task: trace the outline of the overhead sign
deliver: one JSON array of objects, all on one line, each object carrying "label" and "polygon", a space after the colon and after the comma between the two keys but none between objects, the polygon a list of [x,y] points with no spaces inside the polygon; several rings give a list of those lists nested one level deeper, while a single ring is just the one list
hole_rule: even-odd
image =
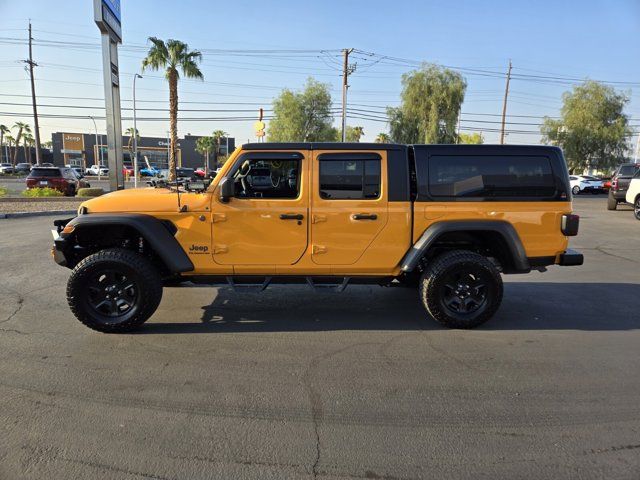
[{"label": "overhead sign", "polygon": [[120,0],[103,0],[103,3],[108,7],[111,12],[115,17],[120,24],[121,20]]},{"label": "overhead sign", "polygon": [[94,0],[94,19],[100,30],[104,33],[109,33],[112,38],[118,43],[122,43],[121,17],[120,4],[120,0]]}]

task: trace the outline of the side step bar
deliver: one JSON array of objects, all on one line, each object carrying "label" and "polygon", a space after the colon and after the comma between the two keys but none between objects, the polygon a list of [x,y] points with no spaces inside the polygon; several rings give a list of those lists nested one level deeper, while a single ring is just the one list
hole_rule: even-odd
[{"label": "side step bar", "polygon": [[[239,284],[235,282],[234,277],[227,275],[226,279],[229,286],[235,291],[246,289],[255,290],[259,292],[263,291],[271,284],[273,277],[265,277],[263,282],[261,284],[255,283],[243,283]],[[338,292],[343,292],[346,288],[350,280],[350,277],[344,277],[342,283],[338,284],[318,284],[314,282],[313,277],[304,277],[306,284],[316,291],[328,289],[332,289]]]},{"label": "side step bar", "polygon": [[[262,292],[269,286],[275,284],[287,285],[298,284],[305,284],[315,291],[328,291],[343,292],[349,284],[360,284],[386,286],[391,285],[395,277],[335,276],[295,276],[275,275],[271,276],[215,275],[199,275],[195,276],[185,275],[174,279],[170,285],[179,286],[181,281],[186,288],[189,283],[198,285],[215,286],[228,286],[235,291],[247,291]],[[177,279],[178,285],[174,284]]]}]

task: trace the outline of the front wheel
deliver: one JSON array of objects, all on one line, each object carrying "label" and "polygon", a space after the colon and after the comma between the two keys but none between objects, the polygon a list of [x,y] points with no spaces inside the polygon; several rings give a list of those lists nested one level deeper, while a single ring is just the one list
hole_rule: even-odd
[{"label": "front wheel", "polygon": [[640,196],[638,196],[635,201],[634,206],[634,215],[637,220],[640,220]]},{"label": "front wheel", "polygon": [[580,187],[576,185],[576,186],[573,187],[572,190],[573,195],[578,195],[580,192]]},{"label": "front wheel", "polygon": [[428,266],[421,278],[419,292],[423,305],[429,314],[438,322],[450,328],[472,328],[482,324],[491,318],[500,306],[503,294],[503,283],[499,272],[495,266],[484,256],[468,251],[461,251],[447,252],[434,259]]},{"label": "front wheel", "polygon": [[78,320],[90,328],[107,333],[116,333],[130,331],[140,326],[155,312],[162,298],[162,282],[160,274],[148,259],[134,252],[124,249],[114,248],[100,251],[85,258],[74,268],[67,284],[67,297],[70,308]]}]

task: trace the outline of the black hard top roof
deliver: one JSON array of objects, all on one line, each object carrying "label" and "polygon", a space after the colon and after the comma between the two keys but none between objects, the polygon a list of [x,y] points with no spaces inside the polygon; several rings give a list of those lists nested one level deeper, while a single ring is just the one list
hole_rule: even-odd
[{"label": "black hard top roof", "polygon": [[269,142],[262,143],[249,143],[242,145],[242,150],[285,150],[289,149],[310,150],[368,150],[400,150],[406,148],[406,145],[378,143],[322,142]]},{"label": "black hard top roof", "polygon": [[400,150],[411,148],[417,151],[429,150],[431,152],[448,152],[462,150],[467,154],[480,154],[487,155],[493,153],[507,154],[511,152],[521,154],[527,151],[551,151],[560,152],[559,147],[538,144],[530,145],[468,144],[425,144],[407,145],[387,143],[323,142],[266,142],[262,143],[249,143],[242,145],[242,150],[288,150],[292,149],[305,150]]}]

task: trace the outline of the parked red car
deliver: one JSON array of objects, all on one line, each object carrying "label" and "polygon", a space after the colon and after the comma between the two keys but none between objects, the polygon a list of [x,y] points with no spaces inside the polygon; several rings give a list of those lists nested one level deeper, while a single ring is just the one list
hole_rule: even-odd
[{"label": "parked red car", "polygon": [[72,168],[44,167],[33,167],[26,179],[27,188],[52,188],[57,190],[68,196],[74,196],[80,188],[87,188],[91,185],[80,178]]},{"label": "parked red car", "polygon": [[126,175],[133,176],[134,174],[134,169],[132,165],[130,164],[123,164],[122,172],[124,177],[128,176]]},{"label": "parked red car", "polygon": [[205,171],[201,166],[194,171],[194,175],[203,178],[206,176],[206,172]]}]

